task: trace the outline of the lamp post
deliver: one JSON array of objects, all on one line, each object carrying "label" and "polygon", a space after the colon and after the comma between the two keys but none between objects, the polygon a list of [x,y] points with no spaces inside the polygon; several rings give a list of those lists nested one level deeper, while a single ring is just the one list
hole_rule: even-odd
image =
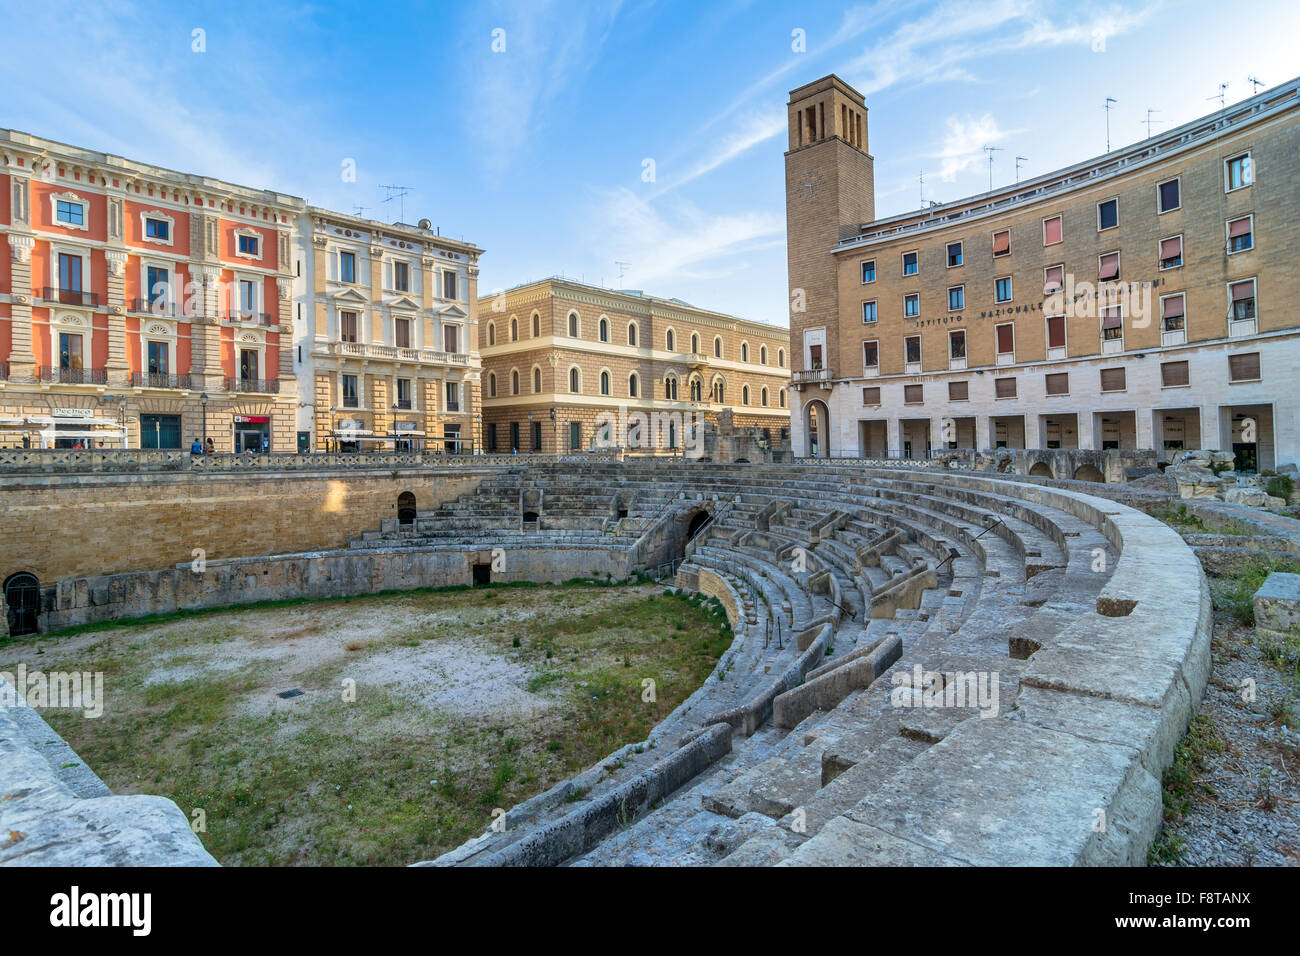
[{"label": "lamp post", "polygon": [[119,402],[119,425],[122,436],[122,449],[127,449],[128,445],[126,423],[126,399],[124,395]]},{"label": "lamp post", "polygon": [[554,454],[561,454],[561,448],[558,429],[557,412],[555,407],[551,406],[549,413],[550,418],[553,424],[553,432]]},{"label": "lamp post", "polygon": [[201,414],[202,422],[202,442],[204,451],[206,452],[207,446],[207,424],[206,409],[208,401],[208,396],[206,392],[202,392],[200,398],[201,406],[202,410]]}]

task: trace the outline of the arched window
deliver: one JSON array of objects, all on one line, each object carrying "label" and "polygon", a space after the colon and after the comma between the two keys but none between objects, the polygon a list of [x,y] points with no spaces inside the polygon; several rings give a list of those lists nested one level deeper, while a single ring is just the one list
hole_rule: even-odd
[{"label": "arched window", "polygon": [[698,402],[702,400],[702,383],[700,379],[696,378],[691,380],[690,385],[690,397],[691,401]]},{"label": "arched window", "polygon": [[490,322],[487,329],[488,337],[488,346],[495,346],[496,331],[495,333],[495,324]]},{"label": "arched window", "polygon": [[764,365],[768,365],[768,356],[767,347],[764,345],[760,347],[760,364]]},{"label": "arched window", "polygon": [[579,336],[579,318],[576,312],[571,312],[568,317],[568,322],[569,336],[575,338]]},{"label": "arched window", "polygon": [[715,337],[713,345],[714,353],[715,357],[721,358],[723,353],[723,348],[722,339],[719,337]]},{"label": "arched window", "polygon": [[608,342],[608,320],[603,317],[599,321],[599,340],[602,342]]},{"label": "arched window", "polygon": [[628,393],[630,397],[638,397],[639,387],[639,381],[638,377],[635,373],[629,374],[628,385]]},{"label": "arched window", "polygon": [[698,334],[692,333],[691,338],[691,353],[699,353],[699,339]]},{"label": "arched window", "polygon": [[786,407],[786,393],[784,388],[778,390],[779,402],[779,406],[782,408]]},{"label": "arched window", "polygon": [[407,490],[398,495],[397,509],[399,524],[409,526],[414,524],[417,512],[415,495]]},{"label": "arched window", "polygon": [[784,368],[785,366],[785,354],[784,349],[778,349],[778,366]]},{"label": "arched window", "polygon": [[675,352],[675,338],[673,329],[667,329],[665,338],[666,348],[667,352]]},{"label": "arched window", "polygon": [[627,328],[628,346],[637,346],[637,327],[635,323],[630,323]]},{"label": "arched window", "polygon": [[769,402],[769,392],[767,387],[763,387],[760,394],[761,404],[764,407],[768,406]]},{"label": "arched window", "polygon": [[610,375],[608,371],[602,371],[600,375],[600,394],[606,396],[610,395]]},{"label": "arched window", "polygon": [[518,370],[512,370],[511,375],[512,395],[519,395],[519,375]]},{"label": "arched window", "polygon": [[748,406],[750,402],[749,401],[749,388],[747,385],[742,387],[742,404]]},{"label": "arched window", "polygon": [[725,403],[725,382],[720,378],[716,378],[712,381],[710,391],[711,401],[718,403]]},{"label": "arched window", "polygon": [[532,336],[535,338],[540,337],[540,318],[539,314],[535,313],[532,316]]},{"label": "arched window", "polygon": [[518,341],[518,324],[517,319],[511,319],[510,328],[510,340],[513,342]]},{"label": "arched window", "polygon": [[569,388],[571,393],[579,394],[581,390],[580,375],[579,368],[574,367],[569,370]]},{"label": "arched window", "polygon": [[664,379],[665,399],[674,401],[678,399],[678,381],[675,376],[669,375]]},{"label": "arched window", "polygon": [[534,367],[533,372],[533,390],[535,394],[540,394],[542,390],[542,375],[540,367]]},{"label": "arched window", "polygon": [[743,342],[742,341],[741,348],[741,362],[749,362],[748,344]]},{"label": "arched window", "polygon": [[489,397],[496,397],[496,378],[495,373],[489,373]]}]

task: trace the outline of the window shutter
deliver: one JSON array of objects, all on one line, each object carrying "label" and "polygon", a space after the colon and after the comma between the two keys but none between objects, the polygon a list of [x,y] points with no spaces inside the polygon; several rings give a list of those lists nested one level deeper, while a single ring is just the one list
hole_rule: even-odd
[{"label": "window shutter", "polygon": [[1124,368],[1111,368],[1109,369],[1102,369],[1100,373],[1100,382],[1102,391],[1121,391],[1126,389],[1126,377]]},{"label": "window shutter", "polygon": [[949,382],[949,401],[967,401],[969,397],[968,392],[968,382],[964,381]]},{"label": "window shutter", "polygon": [[1181,237],[1172,237],[1161,241],[1160,246],[1160,259],[1167,260],[1177,258],[1181,256]]},{"label": "window shutter", "polygon": [[1185,386],[1189,384],[1189,363],[1185,361],[1163,363],[1161,367],[1162,381],[1163,386]]},{"label": "window shutter", "polygon": [[1066,330],[1065,317],[1061,316],[1055,316],[1047,318],[1048,342],[1048,347],[1053,348],[1061,348],[1066,346]]},{"label": "window shutter", "polygon": [[1180,317],[1184,315],[1184,295],[1180,294],[1166,297],[1162,303],[1162,317],[1167,319],[1170,318]]},{"label": "window shutter", "polygon": [[1044,224],[1044,244],[1048,245],[1061,242],[1063,233],[1062,228],[1062,220],[1059,216],[1046,220]]},{"label": "window shutter", "polygon": [[923,402],[923,386],[920,384],[905,385],[904,390],[905,404],[919,404]]},{"label": "window shutter", "polygon": [[993,239],[993,255],[1004,255],[1010,251],[1010,235],[1009,231],[1002,231],[994,234]]},{"label": "window shutter", "polygon": [[1009,398],[1016,397],[1017,393],[1017,385],[1014,377],[995,378],[995,393],[997,398]]},{"label": "window shutter", "polygon": [[1012,325],[1003,325],[997,327],[997,349],[999,354],[1007,354],[1013,351],[1014,334]]},{"label": "window shutter", "polygon": [[1254,294],[1254,282],[1247,281],[1235,283],[1231,287],[1231,296],[1234,301],[1246,300],[1252,298]]},{"label": "window shutter", "polygon": [[1250,217],[1243,217],[1229,222],[1229,238],[1237,238],[1243,236],[1251,232],[1251,224]]},{"label": "window shutter", "polygon": [[1054,373],[1048,374],[1045,378],[1046,392],[1049,395],[1059,395],[1068,394],[1069,390],[1068,377],[1068,373]]},{"label": "window shutter", "polygon": [[880,387],[865,387],[863,390],[863,404],[868,406],[875,405],[880,405]]},{"label": "window shutter", "polygon": [[1112,280],[1116,279],[1119,274],[1119,253],[1110,253],[1100,257],[1099,270],[1099,279],[1103,281]]},{"label": "window shutter", "polygon": [[1260,379],[1260,353],[1256,352],[1229,356],[1229,362],[1230,380],[1235,381]]},{"label": "window shutter", "polygon": [[1063,288],[1063,266],[1057,265],[1045,269],[1045,281],[1044,290],[1045,294],[1050,294]]}]

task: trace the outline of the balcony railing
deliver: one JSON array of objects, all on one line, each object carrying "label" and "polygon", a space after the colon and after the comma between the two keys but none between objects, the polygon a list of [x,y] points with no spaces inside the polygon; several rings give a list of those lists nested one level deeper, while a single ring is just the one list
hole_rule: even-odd
[{"label": "balcony railing", "polygon": [[224,317],[229,321],[250,322],[267,325],[279,325],[279,316],[268,313],[241,310],[232,310]]},{"label": "balcony railing", "polygon": [[412,410],[412,403],[411,399],[399,399],[395,403],[395,407],[399,410]]},{"label": "balcony railing", "polygon": [[827,383],[831,381],[833,377],[832,369],[824,368],[817,369],[801,370],[795,370],[792,375],[792,380],[795,385],[806,384]]},{"label": "balcony railing", "polygon": [[348,408],[359,408],[360,406],[358,397],[354,395],[345,395],[343,398],[343,407]]},{"label": "balcony railing", "polygon": [[227,378],[227,390],[235,392],[256,393],[278,394],[280,390],[280,384],[278,380],[265,380],[239,377],[239,378]]},{"label": "balcony railing", "polygon": [[132,372],[132,385],[136,387],[175,389],[191,389],[191,375]]},{"label": "balcony railing", "polygon": [[98,306],[99,298],[97,294],[81,290],[61,289],[50,287],[42,287],[42,299],[47,302],[55,302],[67,305]]},{"label": "balcony railing", "polygon": [[426,348],[422,349],[408,348],[372,343],[343,342],[332,343],[331,350],[333,354],[345,357],[374,358],[402,361],[468,366],[470,357],[468,353],[456,353],[444,352]]},{"label": "balcony railing", "polygon": [[107,384],[107,369],[66,368],[43,366],[39,370],[39,381],[49,383],[102,385]]},{"label": "balcony railing", "polygon": [[166,317],[176,317],[184,314],[183,305],[163,299],[134,298],[129,311],[145,313]]}]

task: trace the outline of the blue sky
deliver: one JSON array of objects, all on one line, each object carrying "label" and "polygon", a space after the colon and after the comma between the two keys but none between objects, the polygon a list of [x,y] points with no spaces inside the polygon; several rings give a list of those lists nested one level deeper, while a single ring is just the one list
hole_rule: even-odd
[{"label": "blue sky", "polygon": [[[1147,109],[1154,108],[1157,132],[1216,109],[1219,82],[1229,104],[1250,94],[1249,74],[1272,86],[1300,74],[1300,8],[1292,2],[1057,3],[1029,1],[858,3],[667,2],[277,3],[184,4],[98,0],[48,5],[7,3],[0,11],[0,76],[8,92],[0,125],[169,167],[304,196],[313,203],[392,222],[400,213],[379,185],[406,185],[405,220],[427,217],[444,232],[485,247],[479,291],[485,293],[555,272],[614,287],[635,288],[755,319],[786,324],[783,161],[788,90],[834,71],[866,95],[879,216],[918,208],[922,170],[925,199],[946,201],[988,188],[984,145],[996,145],[994,184],[1014,179],[1014,156],[1025,156],[1021,176],[1035,176],[1105,151],[1105,97],[1115,97],[1110,135],[1114,148],[1145,138]],[[355,161],[355,183],[340,175],[347,160]],[[203,30],[204,52],[194,52],[194,30]],[[803,31],[805,50],[795,51],[795,30]]]}]

